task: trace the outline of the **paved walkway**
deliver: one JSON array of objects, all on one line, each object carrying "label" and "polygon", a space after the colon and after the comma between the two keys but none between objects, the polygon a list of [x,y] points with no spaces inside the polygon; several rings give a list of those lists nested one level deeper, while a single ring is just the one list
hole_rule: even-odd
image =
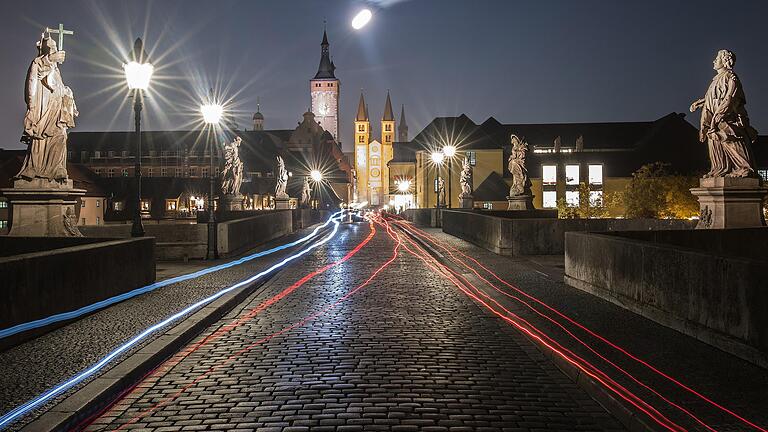
[{"label": "paved walkway", "polygon": [[397,246],[381,225],[367,244],[372,229],[366,224],[345,225],[337,239],[277,275],[267,286],[160,368],[88,426],[87,430],[219,430],[354,431],[371,430],[420,431],[623,430],[617,422],[549,361],[527,339],[481,308],[416,256]]}]

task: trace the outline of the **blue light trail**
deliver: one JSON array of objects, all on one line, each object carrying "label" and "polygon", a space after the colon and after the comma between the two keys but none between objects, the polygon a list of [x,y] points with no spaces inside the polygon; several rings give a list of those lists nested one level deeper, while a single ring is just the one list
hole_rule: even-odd
[{"label": "blue light trail", "polygon": [[[95,363],[69,379],[19,406],[0,417],[0,429],[4,428],[24,415],[48,402],[53,398],[79,384],[100,370],[111,361],[138,343],[151,334],[191,312],[209,303],[231,291],[249,284],[326,243],[336,235],[343,215],[343,210],[332,215],[327,222],[315,229],[312,234],[297,241],[286,244],[274,249],[290,247],[286,245],[295,245],[307,240],[316,234],[318,230],[333,222],[334,226],[330,234],[321,240],[287,257],[263,271],[233,285],[223,289],[214,294],[191,305],[146,329],[112,351]],[[196,272],[185,276],[189,276],[202,272]],[[237,260],[226,265],[233,265]],[[238,261],[245,260],[246,257]]]},{"label": "blue light trail", "polygon": [[192,279],[227,268],[292,247],[307,241],[316,236],[319,231],[329,225],[333,219],[339,217],[340,211],[332,215],[323,225],[319,226],[311,233],[304,237],[292,242],[278,246],[274,248],[249,255],[233,261],[204,269],[188,274],[157,282],[83,307],[76,310],[70,311],[31,321],[0,330],[0,339],[5,338],[26,331],[46,326],[54,323],[79,317],[111,305],[168,285]]}]

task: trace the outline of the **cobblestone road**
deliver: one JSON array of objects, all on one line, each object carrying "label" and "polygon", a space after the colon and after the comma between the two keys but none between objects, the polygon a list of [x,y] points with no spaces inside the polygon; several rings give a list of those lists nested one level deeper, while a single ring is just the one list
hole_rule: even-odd
[{"label": "cobblestone road", "polygon": [[[436,274],[419,259],[402,251],[383,271],[375,272],[392,257],[396,243],[380,225],[371,240],[345,262],[326,268],[349,253],[373,232],[367,224],[345,225],[336,239],[276,276],[267,286],[160,368],[86,428],[90,430],[144,429],[149,430],[234,430],[335,431],[376,430],[408,431],[531,430],[621,430],[620,424],[551,364],[529,341],[474,304],[452,284]],[[354,291],[373,275],[368,284]]]}]

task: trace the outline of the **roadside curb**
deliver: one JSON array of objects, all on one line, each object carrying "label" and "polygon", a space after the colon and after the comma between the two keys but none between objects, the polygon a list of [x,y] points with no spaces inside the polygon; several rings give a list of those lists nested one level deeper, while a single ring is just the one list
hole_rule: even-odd
[{"label": "roadside curb", "polygon": [[[618,399],[595,379],[584,373],[577,367],[558,356],[533,339],[526,337],[538,350],[570,379],[619,421],[625,427],[631,432],[662,431],[655,423],[650,423],[647,419],[641,418]],[[398,224],[396,226],[421,245],[425,250],[442,264],[456,270],[463,274],[464,272],[454,266],[440,253],[414,233]],[[484,314],[488,312],[483,310]]]},{"label": "roadside curb", "polygon": [[266,275],[261,279],[227,293],[199,309],[166,330],[152,341],[119,361],[110,368],[21,428],[23,432],[56,431],[64,431],[73,429],[114,402],[116,397],[120,396],[192,341],[206,329],[233,311],[251,295],[264,289],[271,279],[288,267],[284,267]]}]

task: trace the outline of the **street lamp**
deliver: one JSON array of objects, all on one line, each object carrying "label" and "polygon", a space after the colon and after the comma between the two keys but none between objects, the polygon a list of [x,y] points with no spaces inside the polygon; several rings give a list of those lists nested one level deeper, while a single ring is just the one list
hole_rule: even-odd
[{"label": "street lamp", "polygon": [[[206,259],[219,259],[218,255],[216,230],[214,210],[214,196],[215,180],[214,173],[215,169],[214,165],[213,144],[213,140],[209,139],[209,183],[208,206],[208,243]],[[223,107],[213,102],[213,91],[211,90],[208,103],[200,105],[200,109],[204,123],[212,127],[219,123],[223,115]]]},{"label": "street lamp", "polygon": [[143,49],[143,41],[138,37],[135,42],[129,63],[123,65],[126,81],[129,89],[133,94],[134,101],[133,106],[135,121],[136,144],[135,161],[136,197],[136,209],[131,230],[131,237],[142,237],[145,233],[141,218],[141,114],[143,107],[143,91],[148,89],[152,74],[154,69]]},{"label": "street lamp", "polygon": [[[441,173],[440,169],[445,158],[445,153],[438,151],[433,151],[431,155],[431,159],[436,166],[436,174],[437,172],[436,181]],[[440,206],[440,202],[439,187],[436,191],[436,207],[439,208]]]},{"label": "street lamp", "polygon": [[456,153],[456,147],[452,145],[445,145],[442,150],[448,160],[448,203],[447,207],[451,209],[452,203],[452,170],[453,158]]},{"label": "street lamp", "polygon": [[313,181],[317,182],[321,182],[323,180],[323,176],[321,172],[318,170],[311,170],[310,175]]}]

